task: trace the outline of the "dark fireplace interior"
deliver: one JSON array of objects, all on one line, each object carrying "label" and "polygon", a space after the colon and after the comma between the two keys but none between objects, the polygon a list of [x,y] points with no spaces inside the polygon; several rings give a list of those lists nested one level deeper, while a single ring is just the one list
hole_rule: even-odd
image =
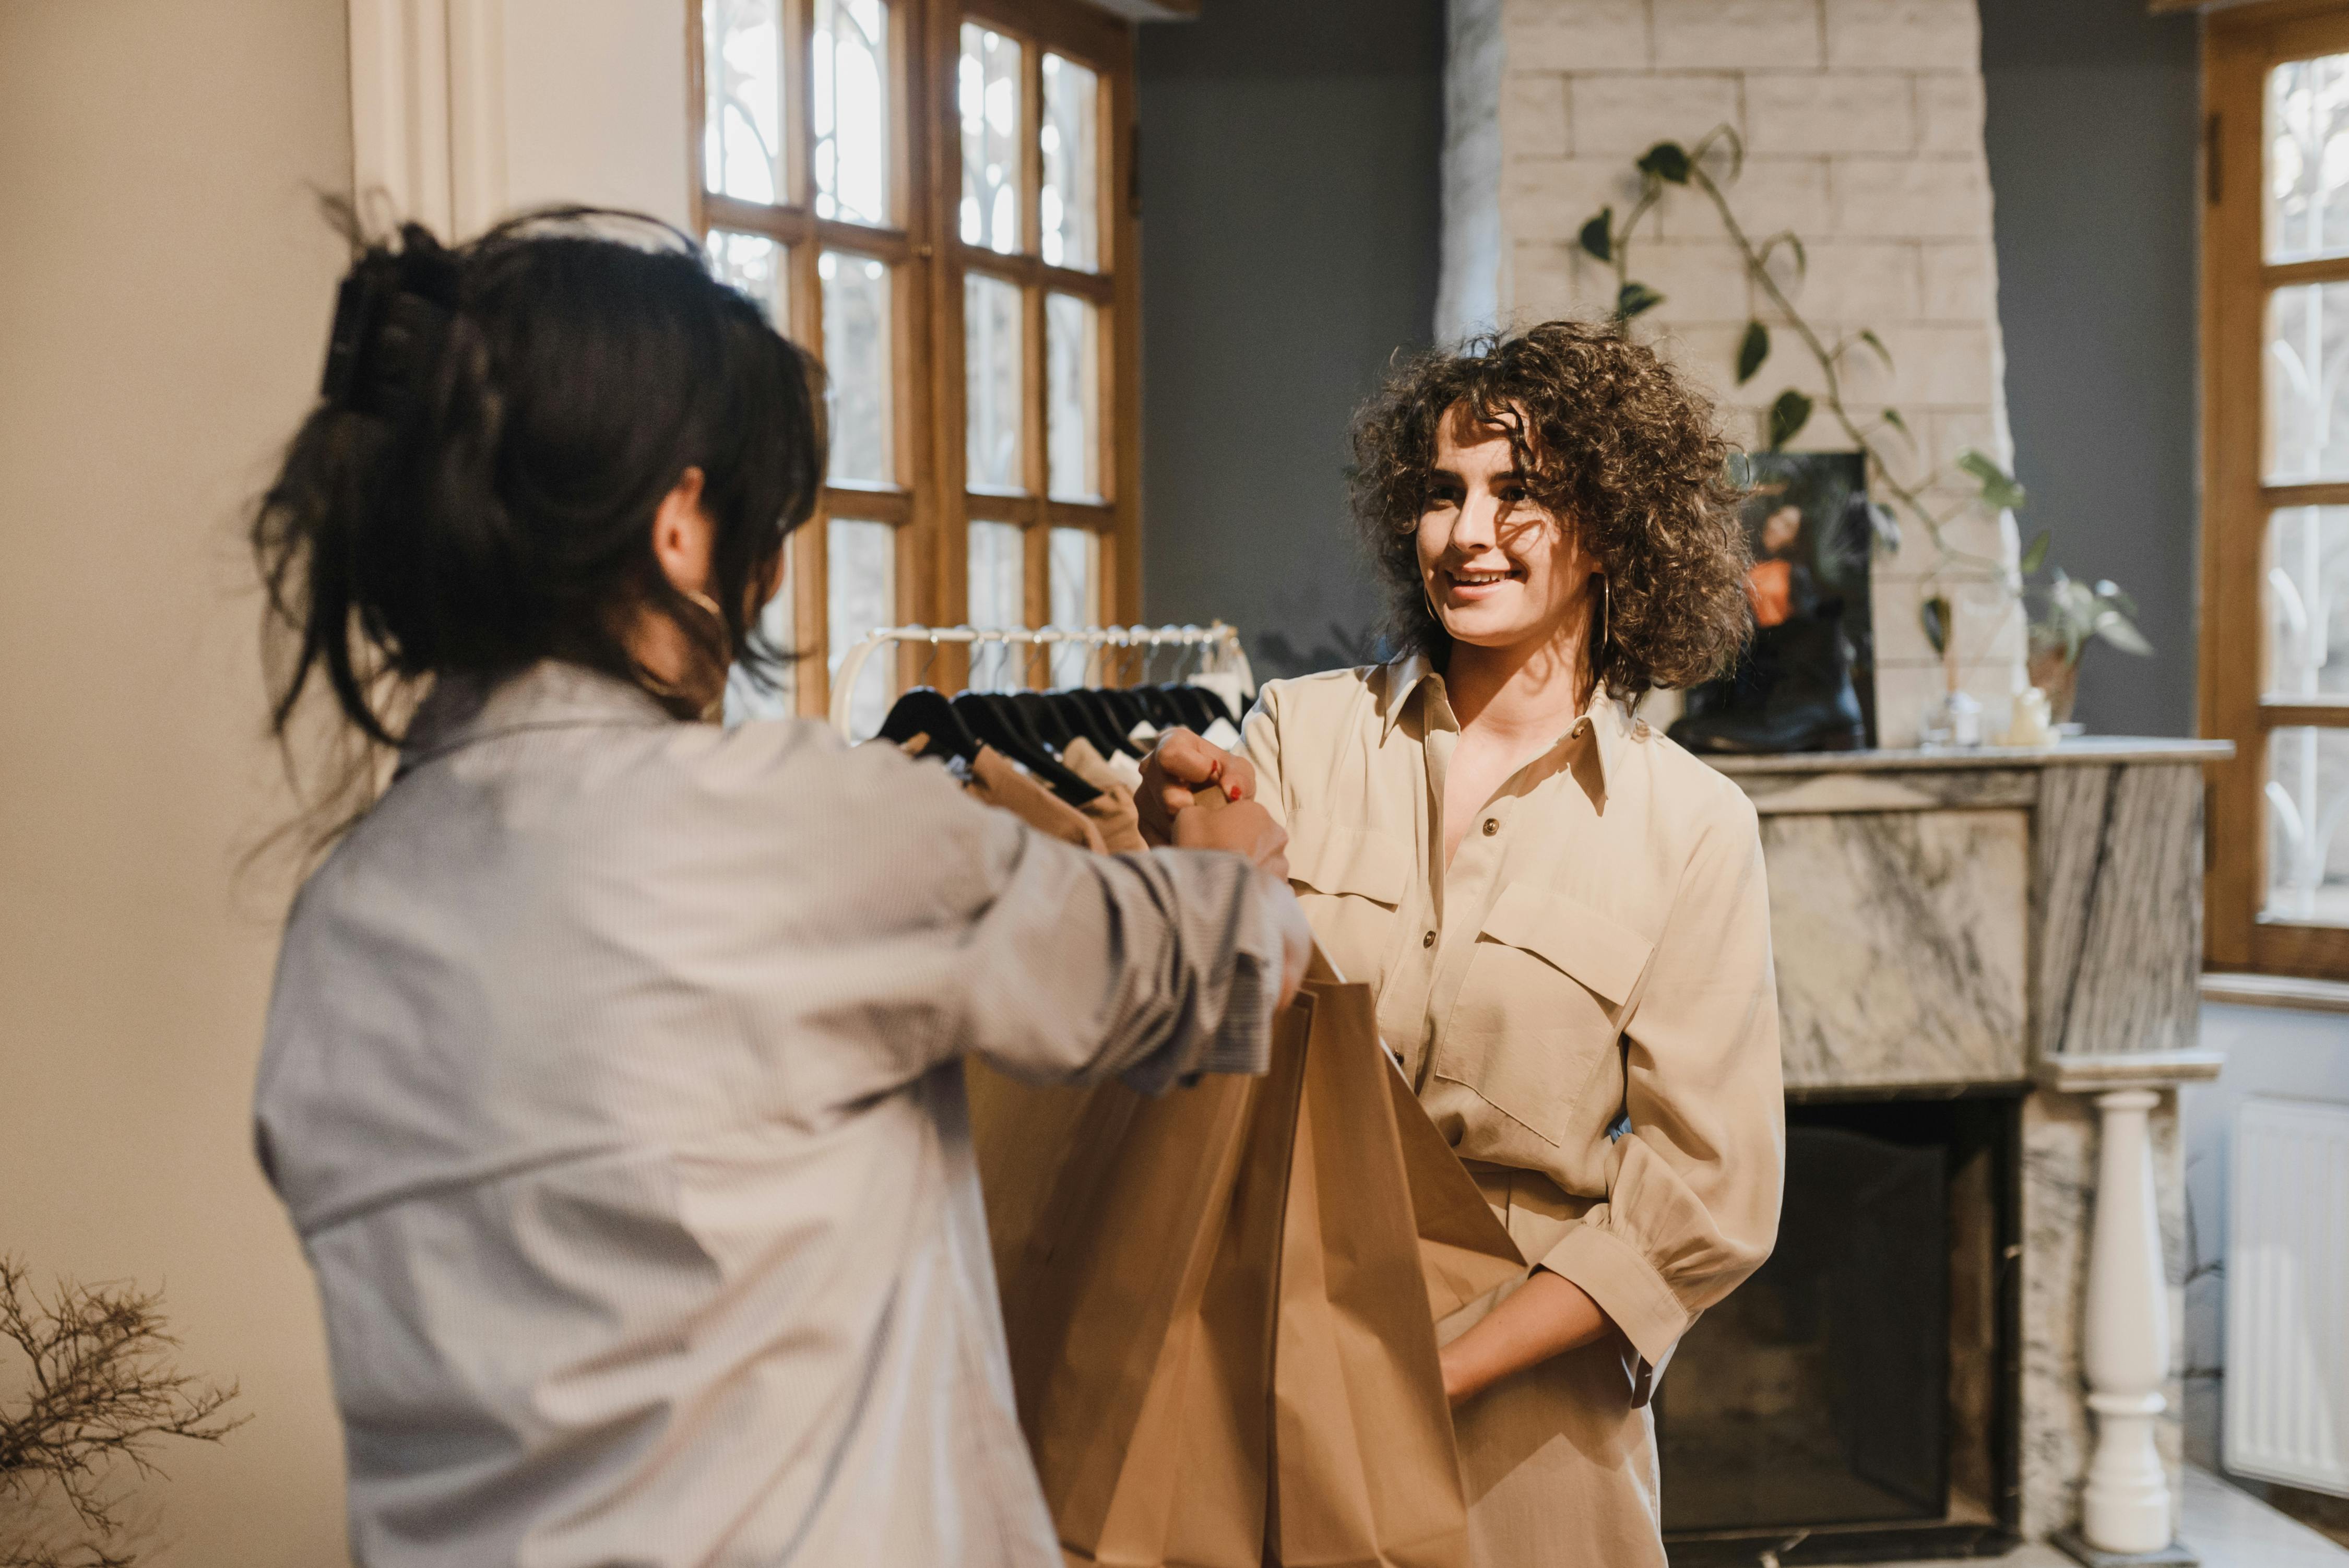
[{"label": "dark fireplace interior", "polygon": [[1661,1380],[1656,1402],[1666,1542],[1680,1568],[1758,1563],[1767,1552],[1784,1565],[2002,1552],[2015,1541],[2017,1096],[2005,1094],[1933,1099],[1816,1100],[1788,1105],[1785,1202],[1776,1250],[1762,1269],[1686,1335]]}]

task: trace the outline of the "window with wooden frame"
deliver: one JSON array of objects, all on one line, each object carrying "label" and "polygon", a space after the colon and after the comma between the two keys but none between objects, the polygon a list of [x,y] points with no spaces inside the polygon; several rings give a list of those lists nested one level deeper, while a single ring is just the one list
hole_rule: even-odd
[{"label": "window with wooden frame", "polygon": [[2205,733],[2234,741],[2235,759],[2211,770],[2207,953],[2213,967],[2349,978],[2349,5],[2294,3],[2215,13],[2206,20],[2203,302],[2204,508],[2200,698]]},{"label": "window with wooden frame", "polygon": [[[687,0],[695,83],[697,218],[719,273],[766,304],[779,327],[821,357],[831,377],[832,465],[822,508],[792,546],[785,585],[766,614],[778,643],[804,652],[787,704],[809,716],[826,711],[830,672],[858,638],[885,624],[1073,625],[1132,620],[1139,612],[1136,254],[1132,196],[1132,37],[1127,23],[1073,0]],[[854,703],[856,732],[871,733],[902,685],[1051,686],[1102,678],[1073,648],[1021,656],[915,646],[868,665]]]}]

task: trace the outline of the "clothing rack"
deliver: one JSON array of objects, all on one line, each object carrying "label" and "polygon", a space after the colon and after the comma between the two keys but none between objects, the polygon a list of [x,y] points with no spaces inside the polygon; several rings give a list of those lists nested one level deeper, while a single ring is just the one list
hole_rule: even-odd
[{"label": "clothing rack", "polygon": [[904,626],[876,629],[850,647],[832,678],[829,715],[832,725],[843,736],[849,735],[852,706],[858,678],[873,653],[892,644],[926,644],[934,648],[947,645],[980,645],[991,644],[1050,646],[1066,645],[1123,649],[1176,646],[1205,649],[1202,671],[1238,674],[1245,687],[1253,687],[1252,674],[1237,629],[1219,620],[1209,624],[1006,628]]}]

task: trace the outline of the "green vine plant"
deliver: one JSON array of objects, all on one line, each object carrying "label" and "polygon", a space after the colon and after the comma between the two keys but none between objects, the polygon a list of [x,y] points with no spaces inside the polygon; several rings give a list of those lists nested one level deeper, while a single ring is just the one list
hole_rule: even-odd
[{"label": "green vine plant", "polygon": [[[1844,378],[1855,355],[1867,352],[1890,370],[1893,356],[1874,330],[1861,329],[1827,341],[1805,315],[1770,266],[1782,252],[1791,262],[1797,291],[1808,266],[1801,237],[1786,230],[1755,242],[1739,221],[1723,188],[1741,174],[1744,148],[1733,129],[1723,124],[1690,148],[1674,141],[1658,142],[1634,161],[1641,184],[1637,201],[1619,219],[1611,204],[1590,218],[1578,232],[1580,249],[1613,271],[1617,286],[1614,317],[1624,324],[1664,303],[1662,294],[1632,275],[1632,251],[1637,226],[1673,186],[1694,190],[1709,201],[1741,257],[1747,277],[1771,304],[1818,369],[1824,392],[1816,398],[1789,386],[1770,404],[1767,415],[1767,449],[1780,451],[1823,409],[1863,455],[1873,483],[1930,538],[1940,555],[1928,577],[1954,569],[1970,578],[1996,584],[2011,602],[2020,601],[2020,573],[2006,562],[1951,544],[1946,530],[1976,503],[1994,512],[2023,508],[2025,491],[1996,460],[1971,448],[1957,454],[1953,466],[1973,494],[1939,511],[1926,497],[1932,476],[1906,483],[1888,458],[1887,440],[1898,437],[1912,458],[1920,449],[1899,410],[1888,407],[1866,423],[1845,402]],[[1735,383],[1742,387],[1760,373],[1775,348],[1771,330],[1758,315],[1749,320],[1738,344]],[[1953,618],[1947,599],[1937,593],[1920,607],[1925,633],[1938,653],[1948,655]],[[1893,509],[1878,500],[1869,507],[1879,542],[1889,552],[1899,550],[1902,531]],[[1726,174],[1718,181],[1707,164],[1717,158],[1726,162]],[[2044,534],[2033,546],[2044,556]]]}]

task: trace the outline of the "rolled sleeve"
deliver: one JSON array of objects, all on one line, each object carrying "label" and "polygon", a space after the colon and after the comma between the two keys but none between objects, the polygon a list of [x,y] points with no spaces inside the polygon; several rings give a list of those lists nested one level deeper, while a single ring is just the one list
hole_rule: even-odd
[{"label": "rolled sleeve", "polygon": [[970,934],[964,958],[963,1044],[1009,1075],[1030,1081],[1091,1082],[1115,1075],[1141,1092],[1154,1093],[1202,1072],[1261,1072],[1266,1067],[1281,963],[1280,936],[1269,902],[1277,888],[1237,855],[1171,850],[1112,857],[1087,854],[1007,823],[995,859],[995,886]]},{"label": "rolled sleeve", "polygon": [[1760,843],[1751,805],[1739,797],[1698,842],[1624,1032],[1625,1113],[1630,1127],[1609,1151],[1608,1193],[1540,1262],[1589,1293],[1651,1368],[1659,1367],[1698,1314],[1724,1297],[1767,1258],[1776,1235],[1784,1166],[1784,1106],[1767,895]]}]

